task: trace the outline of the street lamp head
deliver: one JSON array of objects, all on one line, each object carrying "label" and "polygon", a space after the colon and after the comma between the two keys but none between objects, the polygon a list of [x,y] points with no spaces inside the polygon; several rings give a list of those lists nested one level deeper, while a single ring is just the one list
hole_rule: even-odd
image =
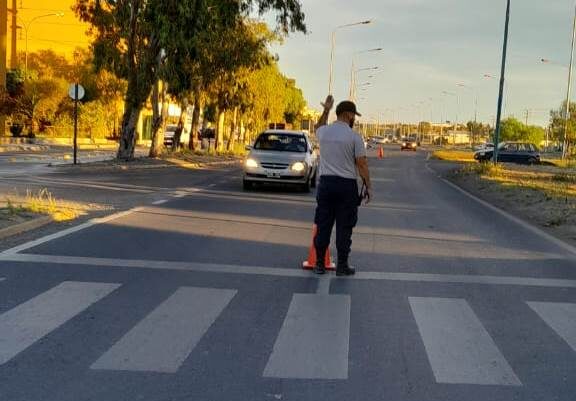
[{"label": "street lamp head", "polygon": [[368,24],[372,23],[372,20],[365,20],[367,21],[362,21],[361,24]]},{"label": "street lamp head", "polygon": [[62,12],[57,12],[59,13],[55,13],[54,16],[60,17],[64,17],[64,13]]}]

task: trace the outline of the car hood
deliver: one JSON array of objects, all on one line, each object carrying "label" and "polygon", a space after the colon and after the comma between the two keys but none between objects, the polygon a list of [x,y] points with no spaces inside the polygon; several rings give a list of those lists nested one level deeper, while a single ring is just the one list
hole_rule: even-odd
[{"label": "car hood", "polygon": [[307,153],[274,151],[256,150],[252,149],[247,157],[255,159],[261,162],[274,162],[287,163],[289,164],[294,162],[306,160]]}]

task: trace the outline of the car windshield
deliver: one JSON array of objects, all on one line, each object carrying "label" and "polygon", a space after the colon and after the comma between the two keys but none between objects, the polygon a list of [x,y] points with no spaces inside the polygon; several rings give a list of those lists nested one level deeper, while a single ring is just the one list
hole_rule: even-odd
[{"label": "car windshield", "polygon": [[260,135],[256,141],[253,149],[260,150],[294,152],[303,153],[307,151],[307,145],[305,137],[300,135],[270,133],[266,133]]}]

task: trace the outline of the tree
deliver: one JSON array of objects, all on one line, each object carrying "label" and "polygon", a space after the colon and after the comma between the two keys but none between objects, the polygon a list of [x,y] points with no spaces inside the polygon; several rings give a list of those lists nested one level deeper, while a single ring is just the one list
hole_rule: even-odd
[{"label": "tree", "polygon": [[472,140],[473,144],[479,142],[480,138],[485,136],[488,135],[490,129],[489,125],[486,125],[480,122],[473,121],[469,121],[466,125],[467,125],[468,130],[470,133]]},{"label": "tree", "polygon": [[[560,143],[564,142],[565,120],[565,114],[566,102],[564,101],[559,109],[550,111],[550,133],[552,139]],[[570,109],[568,124],[568,133],[567,131],[569,150],[576,141],[576,103],[570,102],[569,111]]]},{"label": "tree", "polygon": [[[121,159],[133,159],[136,136],[136,126],[140,113],[151,93],[153,86],[160,76],[157,59],[163,48],[167,54],[167,63],[170,63],[170,55],[176,52],[189,52],[194,57],[192,50],[198,45],[196,33],[211,28],[210,17],[215,12],[222,26],[230,25],[256,8],[260,14],[270,11],[277,11],[277,22],[280,29],[286,32],[296,30],[305,31],[304,19],[299,0],[219,0],[214,3],[203,0],[76,0],[75,10],[82,20],[91,24],[94,38],[93,45],[96,67],[109,66],[117,76],[127,81],[127,89],[125,99],[125,111],[122,121],[120,143],[117,156]],[[186,46],[182,46],[184,41],[188,42]]]},{"label": "tree", "polygon": [[306,106],[306,102],[301,89],[296,87],[295,81],[290,79],[286,79],[286,88],[284,92],[284,104],[285,102],[284,111],[284,120],[290,124],[294,124],[301,119],[302,115]]},{"label": "tree", "polygon": [[545,139],[545,130],[541,127],[524,125],[525,124],[514,118],[508,118],[502,122],[500,135],[501,141],[524,141],[533,143],[538,145]]}]

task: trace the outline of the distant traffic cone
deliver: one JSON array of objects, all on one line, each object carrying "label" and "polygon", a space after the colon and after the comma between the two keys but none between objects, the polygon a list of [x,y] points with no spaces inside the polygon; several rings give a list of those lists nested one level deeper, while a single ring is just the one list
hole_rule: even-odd
[{"label": "distant traffic cone", "polygon": [[[309,252],[308,259],[302,263],[302,268],[306,270],[311,270],[315,267],[317,259],[316,249],[314,244],[318,229],[316,224],[313,225],[313,230],[312,243],[310,247]],[[325,260],[325,264],[326,270],[335,270],[336,266],[331,260],[330,252],[329,247],[326,251]]]},{"label": "distant traffic cone", "polygon": [[384,154],[383,147],[380,145],[378,153],[378,158],[382,159],[384,156]]}]

